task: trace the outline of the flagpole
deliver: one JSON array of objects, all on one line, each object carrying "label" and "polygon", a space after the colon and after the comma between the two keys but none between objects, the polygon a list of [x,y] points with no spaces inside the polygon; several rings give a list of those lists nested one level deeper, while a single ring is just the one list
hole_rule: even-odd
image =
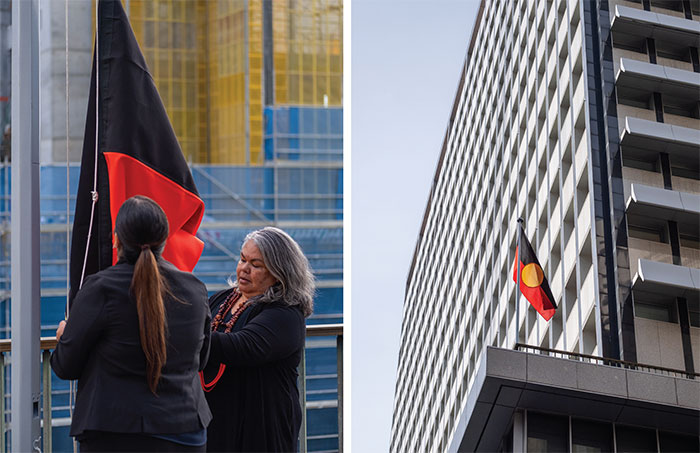
[{"label": "flagpole", "polygon": [[11,175],[11,372],[11,451],[34,451],[40,445],[40,371],[39,366],[40,346],[40,232],[39,97],[39,54],[38,50],[39,32],[39,0],[26,1],[16,0],[12,2],[12,27],[11,110],[12,126],[11,149],[12,156]]},{"label": "flagpole", "polygon": [[521,280],[522,268],[521,270],[522,240],[522,226],[523,222],[524,222],[522,218],[518,218],[517,222],[518,224],[517,244],[516,263],[517,275],[516,298],[516,321],[515,344],[519,343],[519,332],[520,310]]}]

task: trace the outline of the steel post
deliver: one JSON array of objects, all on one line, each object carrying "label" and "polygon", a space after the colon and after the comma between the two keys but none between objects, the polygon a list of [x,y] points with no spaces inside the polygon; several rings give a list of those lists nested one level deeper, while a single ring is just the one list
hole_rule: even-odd
[{"label": "steel post", "polygon": [[40,447],[40,420],[39,416],[40,382],[39,358],[40,354],[40,273],[39,170],[39,127],[38,0],[14,0],[12,6],[12,73],[11,110],[12,132],[11,207],[11,335],[12,339],[11,390],[11,411],[12,451],[33,451]]}]

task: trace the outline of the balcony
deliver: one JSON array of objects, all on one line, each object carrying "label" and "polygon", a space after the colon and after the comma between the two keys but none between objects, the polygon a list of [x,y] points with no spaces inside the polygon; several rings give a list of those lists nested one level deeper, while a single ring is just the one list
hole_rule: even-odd
[{"label": "balcony", "polygon": [[[619,119],[620,133],[620,143],[627,152],[643,156],[656,155],[661,152],[666,152],[673,156],[697,165],[700,160],[698,153],[698,143],[700,143],[700,129],[665,123],[659,123],[654,120],[620,115]],[[648,110],[636,109],[633,113],[637,112],[649,118]],[[627,109],[632,107],[618,106]]]},{"label": "balcony", "polygon": [[671,220],[687,226],[693,231],[700,231],[700,195],[653,187],[636,183],[632,183],[630,187],[630,194],[626,201],[626,211],[628,215],[633,215],[652,219]]},{"label": "balcony", "polygon": [[[614,73],[617,74],[620,67],[620,60],[623,58],[648,63],[650,58],[646,52],[640,52],[632,50],[617,48],[613,48]],[[657,55],[656,62],[657,65],[693,72],[693,67],[692,62],[684,61],[676,59],[661,57]]]},{"label": "balcony", "polygon": [[615,74],[616,80],[616,88],[629,89],[645,91],[650,93],[658,92],[664,95],[681,98],[697,100],[700,92],[700,76],[692,71],[654,64],[630,58],[620,58],[619,66]]},{"label": "balcony", "polygon": [[629,251],[630,271],[633,276],[638,272],[638,264],[640,259],[670,264],[673,264],[673,258],[671,244],[630,237],[628,240]]},{"label": "balcony", "polygon": [[643,259],[639,259],[636,272],[632,279],[632,288],[636,291],[641,291],[645,293],[658,295],[662,299],[681,297],[689,299],[700,297],[700,269],[693,268]]},{"label": "balcony", "polygon": [[610,8],[611,20],[611,29],[613,36],[620,35],[630,35],[645,38],[652,38],[685,46],[697,46],[697,37],[700,33],[700,22],[686,19],[683,14],[672,10],[654,7],[652,11],[643,10],[642,4],[622,0],[614,2],[616,6]]},{"label": "balcony", "polygon": [[[333,377],[337,378],[338,448],[339,453],[343,451],[343,338],[343,324],[307,325],[306,332],[307,337],[333,337],[337,346],[337,374]],[[43,426],[65,427],[70,425],[70,418],[53,419],[54,411],[66,411],[68,407],[56,407],[52,405],[52,396],[55,392],[41,392],[41,421],[42,431],[40,451],[53,452],[53,429],[44,431]],[[309,391],[307,394],[306,355],[306,350],[299,368],[300,398],[302,406],[308,409],[302,412],[302,424],[299,436],[300,442],[300,452],[305,453],[308,449],[309,443],[317,439],[324,439],[330,436],[325,434],[307,435],[314,430],[307,420],[307,412],[315,403],[309,399]],[[0,396],[0,416],[6,411],[5,402],[8,395],[6,391],[6,372],[5,368],[11,360],[11,340],[3,338],[0,342]],[[56,347],[56,340],[51,337],[42,337],[40,345],[42,370],[42,389],[51,388],[52,374],[50,366],[50,360],[51,351]],[[7,435],[8,429],[5,416],[0,417],[0,453],[6,453],[8,445]],[[336,437],[334,433],[330,437]]]}]

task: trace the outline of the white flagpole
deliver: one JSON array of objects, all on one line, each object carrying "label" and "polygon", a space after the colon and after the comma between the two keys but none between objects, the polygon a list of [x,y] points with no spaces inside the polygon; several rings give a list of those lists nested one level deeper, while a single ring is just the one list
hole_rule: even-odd
[{"label": "white flagpole", "polygon": [[521,267],[522,245],[522,229],[523,219],[519,218],[517,221],[518,225],[516,262],[517,276],[516,299],[516,337],[515,342],[516,344],[520,342],[519,332],[520,318],[520,300],[521,292],[520,288],[521,284],[521,274],[522,272]]}]

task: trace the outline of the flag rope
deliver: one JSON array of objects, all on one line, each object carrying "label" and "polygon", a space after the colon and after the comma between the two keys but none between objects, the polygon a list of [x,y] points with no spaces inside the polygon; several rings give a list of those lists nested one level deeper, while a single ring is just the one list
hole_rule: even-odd
[{"label": "flag rope", "polygon": [[96,204],[98,200],[97,183],[98,157],[99,135],[99,71],[100,67],[99,52],[99,0],[97,0],[95,10],[95,72],[96,76],[95,83],[95,146],[94,166],[93,189],[91,192],[91,211],[85,251],[80,281],[78,289],[82,288],[85,275],[89,249],[91,239],[94,216]]}]

